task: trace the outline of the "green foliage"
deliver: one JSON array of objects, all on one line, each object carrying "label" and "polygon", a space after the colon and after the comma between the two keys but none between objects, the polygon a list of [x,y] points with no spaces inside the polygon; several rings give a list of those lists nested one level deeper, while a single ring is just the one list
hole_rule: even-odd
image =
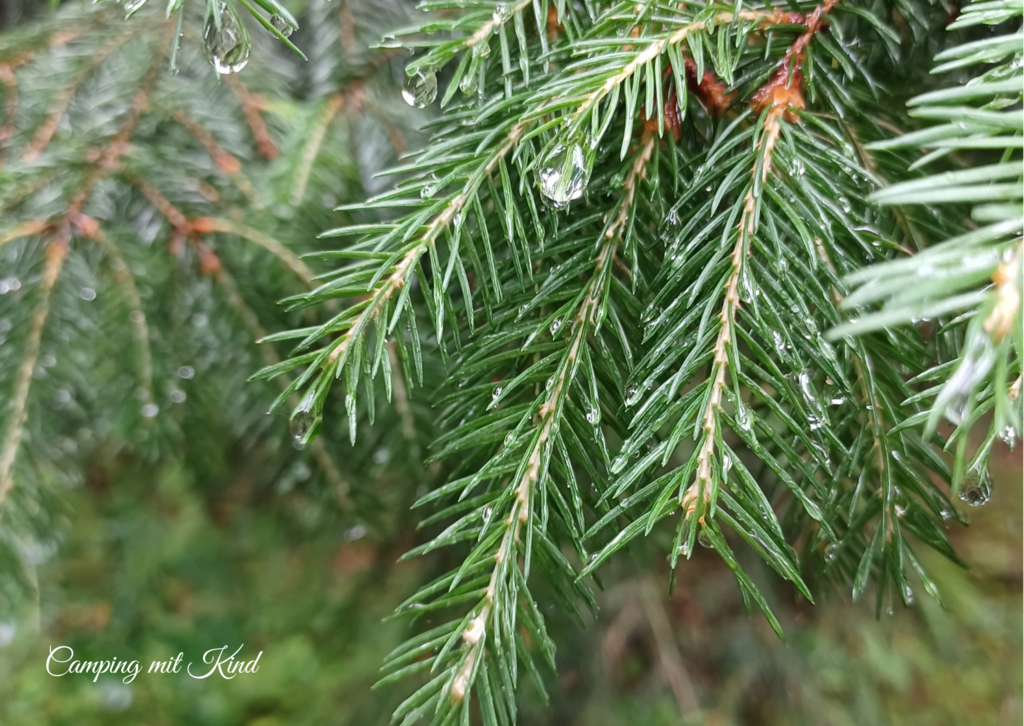
[{"label": "green foliage", "polygon": [[437,2],[422,6],[438,16],[384,40],[420,52],[407,64],[406,100],[419,107],[434,100],[440,75],[443,115],[431,125],[431,143],[398,166],[393,188],[351,211],[355,223],[324,234],[352,240],[331,255],[346,261],[324,285],[288,301],[295,307],[349,300],[329,323],[288,334],[299,342],[289,366],[302,370],[288,392],[306,392],[294,416],[314,434],[335,380],[343,380],[351,436],[360,400],[373,401],[374,379],[390,380],[384,345],[391,339],[415,361],[423,354],[418,309],[425,308],[448,372],[434,457],[448,463],[449,481],[419,500],[439,508],[423,522],[438,532],[409,555],[461,545],[466,556],[399,609],[399,615],[451,614],[394,652],[386,664],[384,682],[426,671],[422,685],[394,714],[397,722],[469,723],[471,692],[487,725],[515,721],[515,685],[522,670],[540,683],[538,662],[554,667],[554,640],[548,635],[537,591],[572,611],[593,600],[582,580],[637,537],[674,522],[669,564],[691,556],[697,542],[716,550],[734,572],[747,606],[757,605],[781,635],[780,624],[733,548],[741,540],[809,599],[808,574],[819,573],[859,595],[875,580],[877,613],[897,598],[909,606],[916,586],[938,595],[918,556],[922,544],[958,562],[944,530],[947,518],[961,519],[948,498],[951,471],[936,438],[913,425],[929,410],[906,381],[926,376],[956,348],[919,330],[883,330],[833,346],[822,334],[841,323],[835,304],[849,305],[845,280],[865,267],[947,235],[960,221],[944,210],[881,210],[869,200],[873,190],[908,175],[905,157],[874,152],[914,122],[892,102],[907,84],[928,81],[906,64],[923,57],[944,15],[927,5],[899,4],[902,27],[891,26],[886,5],[801,4],[788,14],[770,7],[706,5]]},{"label": "green foliage", "polygon": [[[924,565],[929,549],[959,565],[945,523],[966,522],[949,495],[981,503],[962,486],[969,424],[995,408],[994,427],[970,467],[980,473],[998,431],[1019,434],[1020,310],[1020,91],[1019,29],[942,52],[940,71],[985,63],[981,80],[952,91],[938,90],[924,67],[942,41],[947,12],[923,0],[792,2],[787,12],[767,4],[439,0],[421,4],[430,17],[383,38],[379,59],[408,48],[403,97],[415,108],[440,100],[441,114],[428,123],[429,140],[387,172],[394,182],[368,201],[343,205],[344,227],[312,214],[296,225],[277,205],[302,203],[327,125],[343,103],[308,80],[319,109],[262,183],[277,196],[265,206],[258,186],[238,188],[248,207],[244,222],[191,212],[172,228],[197,234],[232,233],[255,242],[297,271],[301,262],[274,240],[286,229],[324,268],[311,289],[266,289],[285,304],[266,343],[293,345],[288,359],[271,361],[254,378],[282,383],[272,409],[288,404],[295,439],[311,448],[336,442],[341,417],[353,445],[386,430],[409,432],[407,393],[437,403],[432,462],[447,478],[419,496],[427,537],[406,556],[429,556],[444,568],[395,612],[424,626],[386,658],[381,685],[414,676],[418,686],[393,714],[396,723],[508,725],[517,721],[517,690],[525,675],[540,694],[556,661],[550,602],[579,620],[598,603],[589,584],[614,555],[648,535],[665,544],[671,574],[703,544],[733,573],[747,611],[756,605],[779,636],[783,626],[751,564],[751,553],[809,601],[829,582],[859,597],[873,587],[877,613],[938,589]],[[225,5],[207,4],[203,42],[214,68],[229,77],[250,57],[244,27]],[[116,242],[105,217],[66,193],[43,196],[68,211],[28,214],[17,237],[53,232],[24,226],[38,219],[63,220],[56,233]],[[131,56],[146,102],[119,107],[134,128],[160,88],[180,87],[166,107],[172,119],[190,101],[181,79],[164,80]],[[88,190],[137,156],[111,144],[96,163],[80,150]],[[1016,22],[1020,4],[978,3],[954,25]],[[918,176],[922,164],[978,161],[988,148],[1003,156],[934,179]],[[185,155],[154,128],[153,178]],[[67,248],[48,242],[41,290],[46,302]],[[325,23],[314,17],[305,51],[319,69],[332,67],[317,44]],[[885,302],[882,310],[844,327],[839,311]],[[330,244],[314,251],[299,241],[318,220]],[[939,206],[953,198],[976,203],[973,229],[956,209]],[[198,93],[191,100],[217,119],[224,104]],[[950,409],[959,427],[943,440],[935,424]],[[196,259],[214,279],[225,276],[200,249]],[[391,409],[403,414],[401,427],[375,419]],[[906,149],[923,145],[935,150],[916,162]],[[26,361],[39,355],[29,322]],[[922,118],[949,122],[914,133]],[[896,324],[938,316],[938,326]],[[928,90],[905,112],[904,98]],[[210,38],[235,23],[238,33]],[[923,284],[905,286],[908,271]]]},{"label": "green foliage", "polygon": [[[363,526],[387,530],[424,476],[422,454],[431,432],[429,409],[401,392],[402,406],[381,409],[375,434],[354,450],[323,439],[306,446],[293,440],[285,417],[265,415],[281,387],[246,381],[259,367],[281,360],[272,343],[256,344],[271,331],[318,322],[312,311],[285,313],[276,301],[315,286],[315,234],[331,224],[330,204],[364,198],[381,166],[394,160],[410,133],[408,109],[400,101],[387,56],[367,49],[382,31],[362,17],[343,40],[337,8],[312,5],[302,15],[320,30],[302,37],[311,59],[307,64],[259,37],[245,74],[223,78],[212,69],[202,48],[201,16],[185,26],[175,74],[166,71],[172,31],[160,13],[139,12],[124,23],[109,3],[95,8],[72,5],[42,25],[23,27],[0,38],[4,101],[0,180],[0,461],[0,606],[6,612],[37,596],[33,571],[55,553],[71,513],[62,504],[67,487],[81,486],[89,471],[115,460],[177,462],[204,486],[218,488],[230,475],[237,452],[246,452],[261,469],[260,485],[272,491],[308,486],[324,510],[362,519]],[[382,476],[401,473],[406,487],[376,488]]]},{"label": "green foliage", "polygon": [[[944,204],[973,204],[967,229],[913,257],[858,270],[847,281],[860,287],[843,304],[848,308],[882,305],[878,311],[845,323],[833,332],[835,337],[926,319],[937,319],[936,335],[946,341],[951,353],[915,377],[914,404],[928,404],[905,422],[906,426],[923,424],[926,436],[934,433],[940,421],[947,420],[955,426],[944,447],[955,452],[952,488],[968,501],[981,504],[989,498],[992,485],[987,462],[997,436],[1012,447],[1022,429],[1021,362],[1024,357],[1022,314],[1024,194],[1021,149],[1024,144],[1024,112],[1020,108],[1024,84],[1024,32],[1020,21],[1024,8],[1020,2],[973,2],[950,26],[950,30],[990,25],[1000,31],[941,52],[932,73],[975,73],[966,84],[932,91],[909,101],[911,117],[946,122],[873,145],[874,149],[921,148],[931,151],[913,163],[912,168],[931,166],[952,154],[968,152],[969,167],[889,186],[874,193],[871,199],[882,205]],[[988,433],[973,457],[968,455],[968,431],[988,416]]]}]

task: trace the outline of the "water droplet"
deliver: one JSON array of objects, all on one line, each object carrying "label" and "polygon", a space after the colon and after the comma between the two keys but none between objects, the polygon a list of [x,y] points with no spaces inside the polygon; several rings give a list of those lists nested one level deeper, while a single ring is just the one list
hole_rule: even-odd
[{"label": "water droplet", "polygon": [[808,372],[802,372],[798,374],[798,381],[801,392],[808,406],[808,422],[812,431],[814,431],[829,424],[828,416],[824,408],[818,399],[809,376]]},{"label": "water droplet", "polygon": [[195,373],[194,369],[189,366],[183,366],[178,369],[178,374],[180,378],[185,379],[191,379],[194,377]]},{"label": "water droplet", "polygon": [[737,423],[742,430],[747,431],[751,431],[751,421],[748,409],[741,400],[737,403],[736,418]]},{"label": "water droplet", "polygon": [[959,497],[962,501],[971,506],[980,506],[986,504],[990,499],[993,483],[987,464],[987,457],[981,457],[968,470],[960,486]]},{"label": "water droplet", "polygon": [[559,318],[555,318],[550,325],[550,332],[553,337],[562,325],[562,320]]},{"label": "water droplet", "polygon": [[169,395],[170,400],[174,403],[181,403],[185,401],[187,396],[186,392],[180,389],[176,389],[171,391]]},{"label": "water droplet", "polygon": [[636,404],[639,400],[641,395],[641,391],[636,387],[630,387],[627,391],[627,396],[625,402],[626,406],[630,407]]},{"label": "water droplet", "polygon": [[537,174],[541,192],[550,201],[556,209],[562,209],[571,201],[581,197],[591,175],[591,163],[586,156],[581,145],[574,144],[570,147],[558,144],[539,164]]},{"label": "water droplet", "polygon": [[908,604],[912,604],[914,600],[914,594],[912,589],[908,584],[904,588],[904,596],[905,600]]},{"label": "water droplet", "polygon": [[729,474],[733,465],[731,457],[727,454],[723,454],[722,461],[722,475],[723,483],[728,484]]},{"label": "water droplet", "polygon": [[829,563],[833,562],[837,559],[840,549],[840,545],[837,543],[833,543],[826,548],[824,555],[824,559]]},{"label": "water droplet", "polygon": [[316,425],[320,421],[313,409],[313,393],[306,396],[292,415],[289,424],[290,430],[296,442],[305,443]]},{"label": "water droplet", "polygon": [[402,94],[405,101],[411,106],[418,108],[424,108],[429,105],[435,100],[437,93],[437,80],[434,71],[418,70],[407,77]]},{"label": "water droplet", "polygon": [[504,445],[507,449],[512,446],[516,439],[514,432],[509,432],[504,439]]},{"label": "water droplet", "polygon": [[85,301],[91,301],[95,300],[96,296],[96,291],[92,288],[86,287],[81,289],[80,294],[80,298]]},{"label": "water droplet", "polygon": [[711,548],[713,547],[711,539],[709,535],[704,527],[702,527],[699,532],[697,538],[698,543],[705,548]]},{"label": "water droplet", "polygon": [[1011,426],[1007,425],[1000,434],[1000,437],[1005,444],[1012,450],[1015,446],[1017,435],[1015,429]]},{"label": "water droplet", "polygon": [[501,398],[501,395],[503,391],[503,386],[496,386],[493,391],[492,396],[492,402],[487,406],[488,410],[494,409],[498,404]]},{"label": "water droplet", "polygon": [[478,74],[475,69],[470,69],[461,77],[459,84],[459,89],[463,94],[468,95],[472,94],[477,90],[478,84]]},{"label": "water droplet", "polygon": [[512,17],[513,13],[512,8],[510,8],[506,2],[499,2],[495,7],[492,18],[494,23],[498,25],[505,23]]},{"label": "water droplet", "polygon": [[212,15],[208,17],[204,29],[204,41],[207,57],[217,72],[222,75],[236,73],[242,70],[247,64],[251,47],[251,41],[246,30],[232,7],[225,2],[220,2],[215,9],[217,19]]},{"label": "water droplet", "polygon": [[159,408],[156,404],[150,403],[143,406],[141,410],[142,416],[146,418],[152,418],[156,416],[159,412]]},{"label": "water droplet", "polygon": [[[489,57],[490,53],[490,46],[488,40],[483,40],[472,47],[472,54],[474,57],[483,59]],[[467,75],[476,76],[476,73],[472,73]]]},{"label": "water droplet", "polygon": [[600,409],[596,407],[592,407],[586,414],[586,420],[593,426],[597,426],[600,422],[601,418],[601,414]]},{"label": "water droplet", "polygon": [[285,37],[289,37],[296,28],[289,23],[284,17],[279,14],[275,13],[270,16],[270,22],[273,27]]}]

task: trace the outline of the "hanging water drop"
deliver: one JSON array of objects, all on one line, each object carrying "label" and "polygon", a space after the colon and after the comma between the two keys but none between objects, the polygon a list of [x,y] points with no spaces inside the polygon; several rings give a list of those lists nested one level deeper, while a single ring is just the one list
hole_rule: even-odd
[{"label": "hanging water drop", "polygon": [[824,558],[829,564],[837,560],[840,549],[840,544],[836,543],[833,543],[826,548],[824,555]]},{"label": "hanging water drop", "polygon": [[222,75],[237,73],[247,65],[251,47],[251,41],[246,30],[232,7],[225,2],[220,2],[215,11],[217,15],[208,17],[204,29],[204,41],[207,57],[217,72]]},{"label": "hanging water drop", "polygon": [[591,161],[587,158],[581,145],[573,144],[570,148],[559,144],[539,163],[537,175],[541,193],[549,200],[556,209],[562,209],[571,201],[581,197],[590,177],[591,171]]},{"label": "hanging water drop", "polygon": [[492,17],[492,19],[495,25],[501,25],[508,21],[513,16],[513,11],[506,2],[499,2],[495,7]]},{"label": "hanging water drop", "polygon": [[986,504],[990,499],[993,483],[988,469],[986,457],[980,457],[978,461],[969,468],[960,486],[959,497],[962,501],[971,506],[980,506]]},{"label": "hanging water drop", "polygon": [[697,540],[700,545],[705,548],[712,548],[713,546],[712,541],[709,534],[703,526],[698,533]]},{"label": "hanging water drop", "polygon": [[[472,47],[472,53],[473,57],[483,59],[489,57],[490,53],[490,47],[489,42],[485,39]],[[475,77],[476,73],[471,74]]]},{"label": "hanging water drop", "polygon": [[273,27],[285,37],[289,37],[296,28],[278,13],[273,13],[270,18],[270,22]]},{"label": "hanging water drop", "polygon": [[405,101],[411,106],[418,108],[424,108],[429,105],[435,100],[437,93],[437,80],[434,72],[427,70],[418,70],[407,77],[402,94]]},{"label": "hanging water drop", "polygon": [[1017,435],[1014,426],[1006,425],[1000,435],[1001,440],[1013,451],[1016,441]]},{"label": "hanging water drop", "polygon": [[751,431],[751,422],[749,412],[747,408],[741,400],[737,404],[736,419],[738,426],[744,431]]},{"label": "hanging water drop", "polygon": [[319,419],[312,410],[312,401],[311,397],[307,397],[300,405],[292,415],[289,424],[290,431],[296,442],[304,443],[312,432]]}]

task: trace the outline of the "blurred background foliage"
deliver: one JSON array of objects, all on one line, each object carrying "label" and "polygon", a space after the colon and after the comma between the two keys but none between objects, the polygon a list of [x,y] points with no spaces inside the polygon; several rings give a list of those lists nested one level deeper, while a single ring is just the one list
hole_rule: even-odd
[{"label": "blurred background foliage", "polygon": [[[263,230],[300,252],[316,250],[316,233],[346,220],[329,208],[380,191],[374,175],[419,141],[416,130],[426,118],[399,101],[403,59],[369,47],[400,22],[411,3],[362,0],[289,1],[303,28],[292,38],[311,58],[305,65],[263,33],[251,33],[259,51],[239,78],[245,89],[218,80],[191,44],[182,47],[181,74],[159,80],[167,110],[201,86],[216,114],[189,108],[227,156],[219,157],[195,133],[156,114],[141,123],[119,183],[102,188],[95,218],[128,220],[110,234],[141,267],[139,291],[153,332],[155,400],[165,411],[154,428],[143,425],[136,406],[110,405],[133,395],[114,374],[99,391],[80,371],[132,347],[124,330],[76,362],[59,355],[70,334],[96,334],[85,289],[102,303],[119,284],[95,253],[86,251],[68,268],[34,385],[38,396],[22,455],[32,480],[59,493],[59,530],[27,552],[36,599],[24,605],[24,617],[0,610],[0,725],[9,726],[104,724],[219,726],[385,723],[412,684],[370,690],[384,656],[416,626],[384,620],[415,588],[451,566],[445,554],[395,564],[418,539],[408,502],[438,473],[420,465],[432,415],[424,401],[413,398],[404,412],[384,405],[356,448],[348,447],[341,420],[324,440],[358,512],[357,517],[313,452],[292,447],[285,417],[261,415],[279,390],[273,382],[244,383],[245,376],[266,362],[253,329],[280,330],[302,319],[272,304],[286,293],[268,261],[227,232],[203,238],[237,281],[236,293],[186,250],[179,270],[188,294],[171,296],[165,242],[176,230],[131,179],[132,164],[190,219],[216,215]],[[731,572],[713,555],[700,551],[682,574],[674,595],[667,596],[663,543],[644,543],[603,574],[600,615],[581,629],[553,610],[546,614],[559,642],[559,684],[545,708],[524,683],[522,724],[905,725],[1020,724],[1022,717],[1022,544],[1020,456],[1000,447],[993,469],[996,484],[990,504],[970,511],[971,528],[949,530],[968,571],[925,552],[946,608],[926,598],[875,621],[872,607],[836,592],[812,608],[752,557],[746,563],[785,627],[787,642],[780,642],[763,619],[746,617]],[[0,186],[6,220],[46,216],[58,196],[16,197],[29,180],[87,156],[91,141],[81,127],[105,128],[92,100],[111,93],[119,64],[146,70],[133,52],[111,56],[109,71],[84,83],[41,163],[19,161],[88,45],[43,52],[20,69],[20,110]],[[195,663],[210,648],[244,643],[246,654],[264,651],[259,672],[230,681],[141,674],[127,687],[114,677],[48,676],[44,667],[49,646],[70,645],[78,658],[165,659],[180,653]],[[0,279],[37,277],[42,239],[10,243]],[[0,0],[0,28],[41,15],[46,3]],[[31,285],[8,285],[0,304],[0,324],[27,299]],[[71,1],[57,21],[71,27],[105,9]],[[0,46],[11,53],[40,32],[26,24]],[[267,123],[266,139],[251,129],[252,109]],[[307,176],[308,189],[296,198],[295,175]],[[310,138],[323,134],[310,160]]]}]

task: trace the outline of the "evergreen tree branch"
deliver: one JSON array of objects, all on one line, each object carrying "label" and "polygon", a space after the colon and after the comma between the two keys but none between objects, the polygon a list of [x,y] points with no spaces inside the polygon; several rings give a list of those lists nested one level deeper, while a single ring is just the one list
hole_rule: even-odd
[{"label": "evergreen tree branch", "polygon": [[51,242],[47,247],[45,262],[40,285],[40,297],[32,316],[23,358],[18,368],[5,434],[0,449],[0,514],[2,514],[4,501],[14,484],[13,469],[22,438],[27,416],[27,401],[32,382],[32,373],[39,357],[41,338],[50,309],[51,295],[56,284],[67,252],[67,241],[58,239]]}]

